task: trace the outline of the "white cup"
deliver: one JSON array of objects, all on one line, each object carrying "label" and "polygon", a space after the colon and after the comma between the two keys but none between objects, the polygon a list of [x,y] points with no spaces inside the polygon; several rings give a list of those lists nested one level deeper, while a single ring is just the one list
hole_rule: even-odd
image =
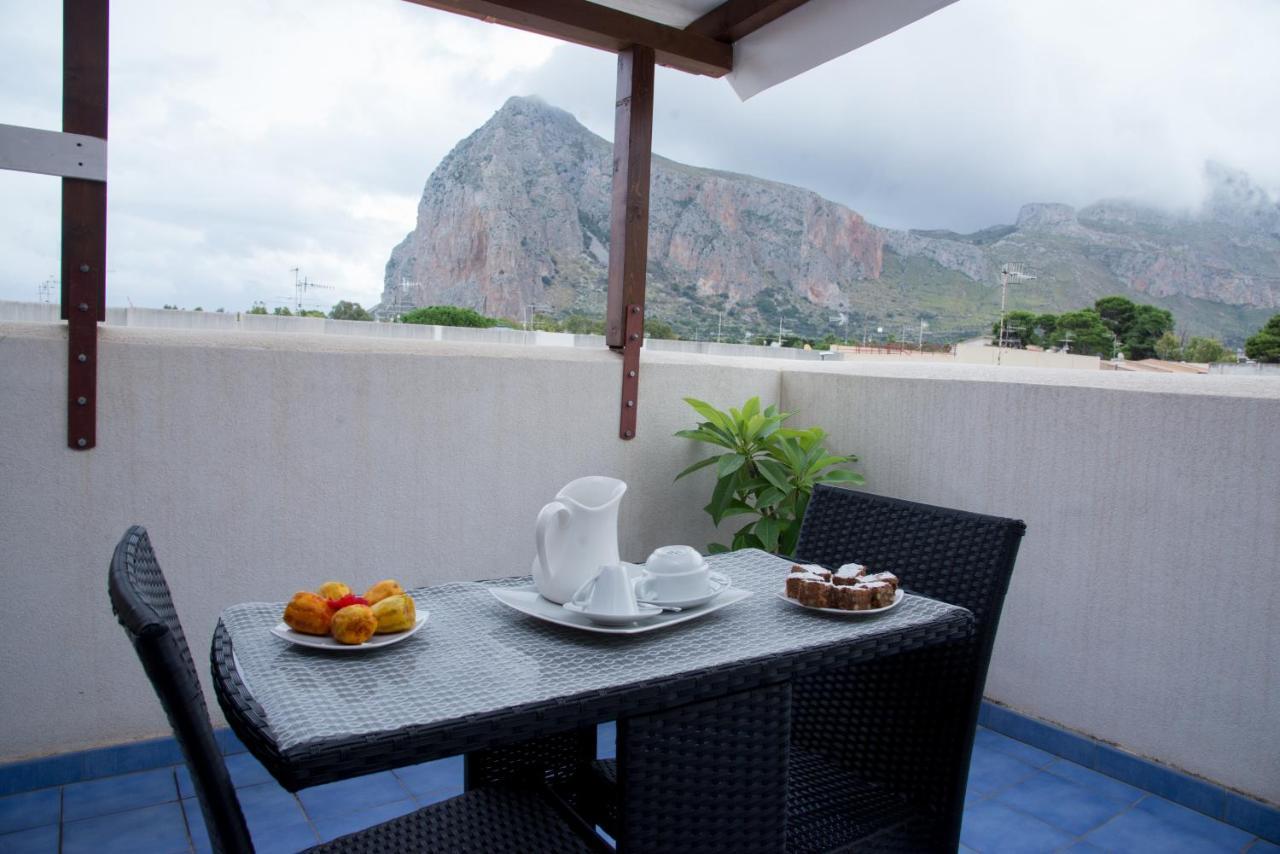
[{"label": "white cup", "polygon": [[636,583],[636,595],[641,601],[672,602],[693,599],[707,594],[710,590],[710,569],[704,558],[693,547],[674,545],[657,548],[646,561],[644,574]]},{"label": "white cup", "polygon": [[612,616],[638,615],[640,611],[633,583],[625,568],[619,564],[601,565],[599,573],[576,591],[571,601],[590,613]]}]

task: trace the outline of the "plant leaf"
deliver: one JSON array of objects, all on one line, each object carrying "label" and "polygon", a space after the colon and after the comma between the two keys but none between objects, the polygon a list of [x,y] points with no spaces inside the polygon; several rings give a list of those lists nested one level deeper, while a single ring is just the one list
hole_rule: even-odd
[{"label": "plant leaf", "polygon": [[712,518],[715,525],[719,525],[734,496],[735,487],[737,479],[736,474],[732,474],[727,477],[718,480],[709,503],[705,508]]},{"label": "plant leaf", "polygon": [[845,469],[835,469],[824,473],[817,478],[817,482],[828,483],[838,483],[861,484],[865,483],[865,479],[862,474]]},{"label": "plant leaf", "polygon": [[707,547],[708,554],[716,554],[725,553],[731,550],[730,547],[720,543],[709,543]]},{"label": "plant leaf", "polygon": [[740,454],[734,453],[730,453],[719,456],[717,467],[717,478],[724,478],[732,474],[742,468],[746,461],[746,457]]},{"label": "plant leaf", "polygon": [[700,469],[716,462],[721,457],[711,456],[697,462],[691,465],[679,473],[674,480],[676,481]]},{"label": "plant leaf", "polygon": [[791,492],[792,486],[785,468],[776,461],[768,459],[761,459],[756,462],[758,470],[773,486],[785,492]]},{"label": "plant leaf", "polygon": [[753,531],[767,551],[775,552],[777,548],[781,525],[778,519],[770,517],[762,517],[755,525]]},{"label": "plant leaf", "polygon": [[691,397],[687,397],[683,400],[710,422],[724,430],[732,432],[733,428],[732,421],[729,416],[707,403]]},{"label": "plant leaf", "polygon": [[768,509],[774,507],[786,497],[787,493],[771,485],[761,491],[757,499],[756,508],[758,510]]}]

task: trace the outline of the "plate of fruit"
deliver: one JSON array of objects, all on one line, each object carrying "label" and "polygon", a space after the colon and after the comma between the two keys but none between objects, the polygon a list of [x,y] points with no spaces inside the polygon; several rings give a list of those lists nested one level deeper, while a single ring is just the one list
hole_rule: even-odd
[{"label": "plate of fruit", "polygon": [[414,635],[427,621],[429,613],[417,611],[414,601],[395,580],[387,579],[374,584],[362,596],[353,594],[347,585],[334,581],[325,582],[316,592],[298,591],[286,605],[281,622],[270,629],[272,634],[290,643],[323,650],[354,651],[390,646]]}]

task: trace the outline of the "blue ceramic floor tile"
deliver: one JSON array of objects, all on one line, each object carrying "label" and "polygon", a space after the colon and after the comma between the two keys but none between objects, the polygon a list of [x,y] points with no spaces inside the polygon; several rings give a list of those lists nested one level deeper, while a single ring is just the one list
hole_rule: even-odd
[{"label": "blue ceramic floor tile", "polygon": [[397,769],[393,772],[412,796],[416,797],[440,795],[446,793],[449,798],[463,791],[464,767],[463,757],[457,756]]},{"label": "blue ceramic floor tile", "polygon": [[419,808],[413,800],[405,799],[352,813],[314,818],[313,823],[323,843],[341,836],[371,827],[414,811]]},{"label": "blue ceramic floor tile", "polygon": [[49,788],[0,798],[0,835],[45,825],[55,825],[60,821],[61,793],[60,788]]},{"label": "blue ceramic floor tile", "polygon": [[1130,809],[1087,835],[1084,840],[1107,851],[1128,852],[1160,852],[1164,854],[1211,854],[1215,852],[1239,852],[1242,845],[1224,846],[1187,832],[1184,828],[1136,807]]},{"label": "blue ceramic floor tile", "polygon": [[1206,782],[1120,750],[1100,747],[1093,767],[1100,772],[1125,780],[1153,794],[1174,799],[1208,815],[1222,815],[1225,808],[1226,796],[1222,789]]},{"label": "blue ceramic floor tile", "polygon": [[173,768],[178,787],[180,799],[196,797],[191,779],[189,769],[184,765],[173,766]]},{"label": "blue ceramic floor tile", "polygon": [[0,835],[0,851],[4,854],[58,854],[59,846],[59,827],[55,824],[37,827]]},{"label": "blue ceramic floor tile", "polygon": [[306,822],[276,825],[268,828],[250,828],[252,840],[256,854],[295,854],[318,843],[318,838],[312,826]]},{"label": "blue ceramic floor tile", "polygon": [[964,811],[961,839],[964,844],[986,854],[1041,854],[1061,848],[1072,841],[1072,836],[1045,823],[993,800],[978,803]]},{"label": "blue ceramic floor tile", "polygon": [[1054,755],[1033,746],[985,728],[980,728],[977,732],[975,739],[975,748],[979,747],[998,751],[1010,755],[1038,768],[1042,768],[1057,759]]},{"label": "blue ceramic floor tile", "polygon": [[1264,840],[1280,843],[1280,809],[1269,807],[1257,801],[1232,793],[1227,793],[1226,798],[1225,811],[1222,816],[1225,821],[1248,831]]},{"label": "blue ceramic floor tile", "polygon": [[264,852],[294,852],[317,843],[318,838],[298,799],[275,783],[271,782],[243,788],[237,792],[255,847],[260,854]]},{"label": "blue ceramic floor tile", "polygon": [[990,794],[1008,787],[1038,772],[1032,766],[1007,754],[984,748],[975,747],[971,760],[968,779],[968,788],[981,795]]},{"label": "blue ceramic floor tile", "polygon": [[62,854],[122,854],[184,852],[189,850],[188,833],[181,806],[176,801],[122,812],[116,812],[81,820],[64,822],[62,829]]},{"label": "blue ceramic floor tile", "polygon": [[303,790],[297,794],[309,816],[314,820],[361,811],[372,807],[407,799],[411,794],[390,771],[322,785]]},{"label": "blue ceramic floor tile", "polygon": [[1147,792],[1100,773],[1066,760],[1060,759],[1045,768],[1046,772],[1070,781],[1094,793],[1127,805],[1132,805],[1147,796]]},{"label": "blue ceramic floor tile", "polygon": [[1043,771],[995,795],[997,800],[1031,815],[1074,836],[1080,836],[1101,825],[1127,808],[1123,804],[1104,797],[1066,780]]},{"label": "blue ceramic floor tile", "polygon": [[273,780],[270,774],[263,765],[249,753],[245,752],[227,756],[224,761],[232,779],[233,785],[237,788],[255,785]]},{"label": "blue ceramic floor tile", "polygon": [[611,759],[616,757],[616,723],[611,721],[598,725],[597,730],[597,759]]},{"label": "blue ceramic floor tile", "polygon": [[1214,819],[1204,814],[1152,795],[1140,802],[1135,809],[1149,813],[1182,829],[1187,833],[1238,851],[1253,838],[1254,834]]},{"label": "blue ceramic floor tile", "polygon": [[1246,854],[1280,854],[1280,845],[1273,844],[1267,841],[1259,839],[1246,849]]},{"label": "blue ceramic floor tile", "polygon": [[66,785],[63,789],[63,820],[67,822],[169,802],[177,802],[178,792],[172,766],[149,771]]},{"label": "blue ceramic floor tile", "polygon": [[307,816],[297,798],[275,783],[267,783],[238,790],[237,795],[247,822],[251,829],[279,824],[287,824],[308,821]]},{"label": "blue ceramic floor tile", "polygon": [[1107,854],[1107,850],[1082,840],[1077,842],[1065,849],[1066,852],[1074,852],[1074,854]]},{"label": "blue ceramic floor tile", "polygon": [[209,840],[203,815],[198,801],[192,797],[181,801],[189,832],[196,854],[209,854],[211,850],[211,844]]}]

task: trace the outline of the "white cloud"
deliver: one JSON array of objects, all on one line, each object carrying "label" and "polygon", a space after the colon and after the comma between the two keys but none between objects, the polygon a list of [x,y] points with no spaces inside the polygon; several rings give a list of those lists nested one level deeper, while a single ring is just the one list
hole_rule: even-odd
[{"label": "white cloud", "polygon": [[[412,227],[422,183],[446,152],[514,94],[539,93],[606,137],[612,133],[615,61],[610,55],[402,3],[319,0],[193,4],[133,0],[113,5],[110,169],[109,302],[238,308],[291,293],[292,267],[335,290],[318,292],[316,300],[376,302],[389,249]],[[654,147],[675,159],[801,184],[853,207],[882,225],[968,229],[1011,220],[1023,201],[1062,201],[1082,206],[1103,196],[1131,196],[1164,206],[1191,207],[1200,198],[1203,161],[1211,157],[1247,171],[1266,186],[1280,189],[1280,51],[1280,4],[1268,1],[1127,0],[963,0],[925,20],[741,104],[724,82],[659,71]],[[0,0],[0,122],[57,128],[60,111],[60,5]],[[56,179],[0,171],[0,299],[34,299],[37,285],[58,268],[58,191]]]}]

